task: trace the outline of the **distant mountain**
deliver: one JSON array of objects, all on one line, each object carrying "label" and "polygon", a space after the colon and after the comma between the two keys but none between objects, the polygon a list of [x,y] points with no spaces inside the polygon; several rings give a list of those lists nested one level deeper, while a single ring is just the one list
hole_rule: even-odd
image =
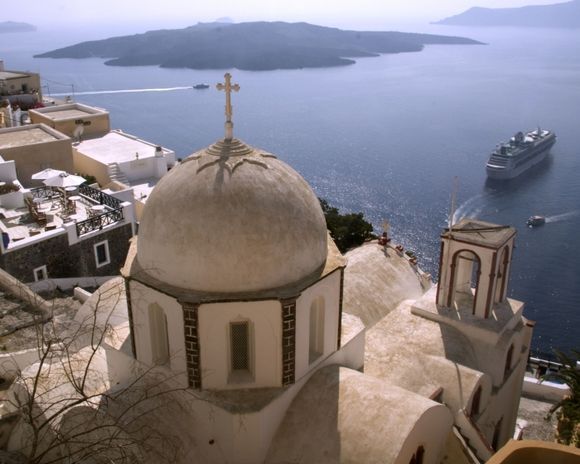
[{"label": "distant mountain", "polygon": [[214,21],[217,23],[235,23],[235,22],[232,18],[228,17],[221,17],[217,19]]},{"label": "distant mountain", "polygon": [[27,23],[19,22],[7,21],[3,21],[5,22],[0,22],[0,33],[4,33],[27,32],[31,32],[36,31],[36,26]]},{"label": "distant mountain", "polygon": [[252,22],[235,24],[213,23],[203,23],[183,29],[150,31],[142,34],[81,43],[35,56],[39,58],[86,58],[91,57],[110,58],[105,64],[115,66],[157,65],[168,68],[214,69],[234,68],[248,70],[292,69],[349,65],[355,62],[348,58],[377,56],[382,53],[420,52],[426,44],[480,44],[467,38],[395,32],[368,32],[348,31],[302,23],[268,22]]},{"label": "distant mountain", "polygon": [[572,28],[580,28],[580,0],[574,0],[569,2],[546,5],[528,6],[517,8],[508,8],[494,9],[475,7],[468,10],[458,15],[447,18],[435,23],[436,24],[470,26],[504,26],[527,27]]}]

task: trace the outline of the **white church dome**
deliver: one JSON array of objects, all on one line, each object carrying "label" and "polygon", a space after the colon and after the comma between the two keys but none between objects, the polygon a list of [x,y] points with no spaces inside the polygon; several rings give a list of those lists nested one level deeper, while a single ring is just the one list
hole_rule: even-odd
[{"label": "white church dome", "polygon": [[327,252],[327,233],[325,219],[317,198],[308,184],[298,173],[273,155],[248,146],[234,138],[230,141],[224,140],[190,156],[161,179],[147,201],[140,225],[137,259],[142,269],[156,279],[180,288],[205,292],[236,293],[278,288],[297,282],[320,270],[325,263]]}]

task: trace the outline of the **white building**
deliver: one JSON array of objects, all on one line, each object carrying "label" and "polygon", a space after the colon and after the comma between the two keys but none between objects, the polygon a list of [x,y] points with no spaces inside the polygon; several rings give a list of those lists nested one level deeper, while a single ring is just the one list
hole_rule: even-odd
[{"label": "white building", "polygon": [[83,185],[66,194],[64,189],[47,187],[25,188],[18,180],[15,160],[6,161],[0,156],[0,231],[2,238],[0,245],[0,267],[24,283],[61,279],[77,282],[82,278],[117,275],[126,257],[130,238],[135,234],[135,216],[132,202],[115,198],[93,187]]},{"label": "white building", "polygon": [[76,171],[95,176],[100,185],[115,191],[127,189],[133,189],[137,219],[141,217],[143,206],[152,190],[161,177],[176,164],[175,152],[169,150],[118,130],[114,130],[101,137],[84,140],[74,145],[73,150],[73,160]]}]

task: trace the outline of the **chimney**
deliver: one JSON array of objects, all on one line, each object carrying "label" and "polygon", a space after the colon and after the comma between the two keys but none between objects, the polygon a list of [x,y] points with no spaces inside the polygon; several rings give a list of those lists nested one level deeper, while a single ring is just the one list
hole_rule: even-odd
[{"label": "chimney", "polygon": [[3,60],[0,60],[0,72],[1,72],[5,71],[4,62]]}]

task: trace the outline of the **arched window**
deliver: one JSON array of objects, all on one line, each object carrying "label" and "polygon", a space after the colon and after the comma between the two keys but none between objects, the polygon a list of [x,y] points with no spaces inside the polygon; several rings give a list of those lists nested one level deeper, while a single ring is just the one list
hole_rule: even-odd
[{"label": "arched window", "polygon": [[158,365],[166,365],[169,361],[169,342],[167,320],[164,310],[157,303],[149,304],[149,316],[150,338],[152,358],[152,363]]},{"label": "arched window", "polygon": [[[481,264],[480,259],[476,253],[468,250],[463,250],[456,253],[453,258],[452,266],[453,272],[450,287],[448,306],[452,307],[467,307],[471,306],[475,312],[475,307]],[[472,290],[475,289],[475,296]]]},{"label": "arched window", "polygon": [[325,310],[324,299],[321,295],[313,301],[310,308],[309,323],[309,362],[310,364],[317,360],[324,353],[324,316]]},{"label": "arched window", "polygon": [[470,410],[470,415],[472,418],[478,415],[480,410],[480,406],[482,390],[481,384],[477,389],[473,397]]},{"label": "arched window", "polygon": [[506,290],[507,277],[509,262],[509,248],[507,245],[503,250],[500,260],[500,264],[496,284],[494,301],[497,303],[505,300],[506,294]]},{"label": "arched window", "polygon": [[419,446],[414,454],[411,459],[409,464],[423,464],[425,449],[423,446]]},{"label": "arched window", "polygon": [[510,372],[512,363],[513,353],[514,349],[514,345],[512,344],[509,349],[507,354],[506,359],[504,370],[504,380],[506,380]]}]

